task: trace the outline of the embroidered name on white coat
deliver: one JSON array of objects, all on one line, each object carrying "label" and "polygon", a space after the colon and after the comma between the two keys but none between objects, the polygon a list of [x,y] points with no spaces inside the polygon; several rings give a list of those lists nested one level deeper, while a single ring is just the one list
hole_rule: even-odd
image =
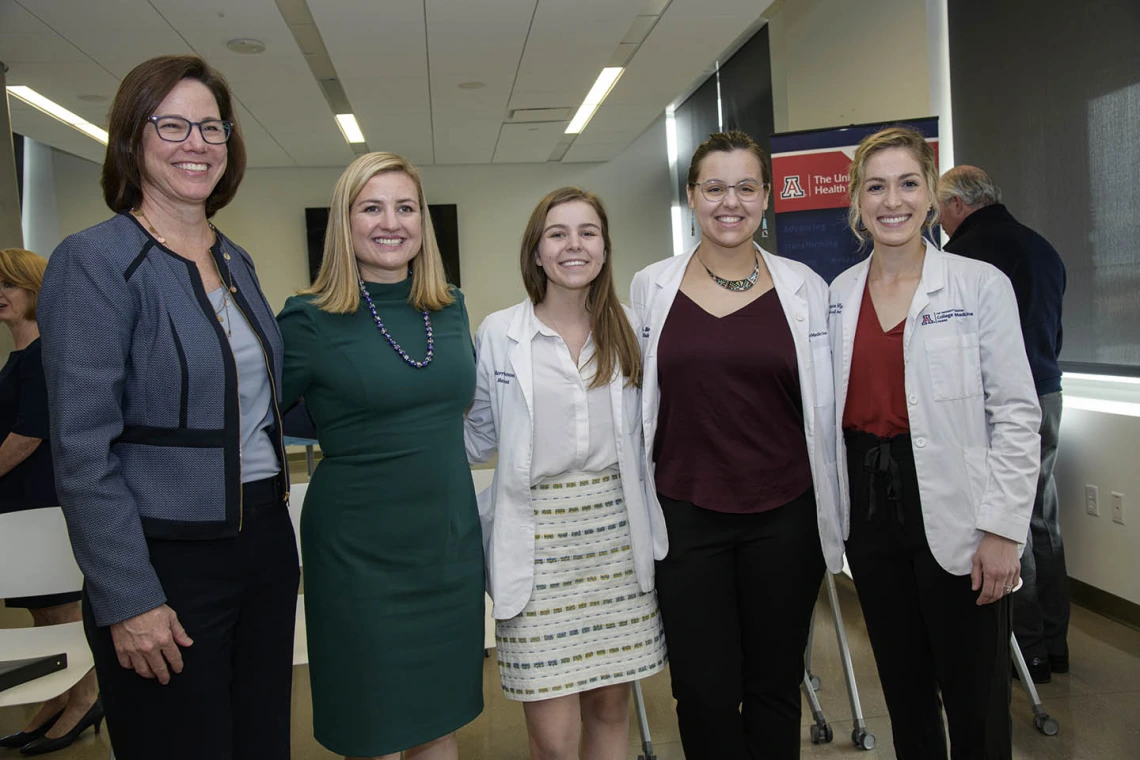
[{"label": "embroidered name on white coat", "polygon": [[920,323],[922,326],[946,322],[952,319],[957,319],[973,317],[974,313],[961,308],[953,308],[935,312],[932,314],[923,314]]},{"label": "embroidered name on white coat", "polygon": [[496,382],[509,385],[512,379],[516,378],[516,374],[503,371],[495,371]]}]

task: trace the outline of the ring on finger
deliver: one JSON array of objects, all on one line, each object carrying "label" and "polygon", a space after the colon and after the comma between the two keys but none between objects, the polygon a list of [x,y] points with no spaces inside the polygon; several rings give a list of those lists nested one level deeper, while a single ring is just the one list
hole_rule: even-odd
[{"label": "ring on finger", "polygon": [[1012,586],[1007,584],[1003,586],[1003,593],[1005,594],[1009,594],[1012,592],[1013,588]]}]

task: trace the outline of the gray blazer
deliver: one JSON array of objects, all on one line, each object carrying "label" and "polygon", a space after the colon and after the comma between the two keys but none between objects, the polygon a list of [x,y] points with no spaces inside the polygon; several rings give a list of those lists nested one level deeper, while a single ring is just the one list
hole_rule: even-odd
[{"label": "gray blazer", "polygon": [[[242,526],[241,449],[237,370],[228,339],[211,306],[195,264],[161,245],[130,214],[124,213],[65,239],[50,257],[37,309],[47,383],[57,490],[97,624],[106,627],[164,604],[165,594],[149,558],[147,539],[210,539],[235,536]],[[262,344],[273,387],[275,430],[270,431],[280,462],[285,463],[279,404],[282,344],[272,310],[262,294],[249,254],[219,233],[219,242],[211,252],[225,279],[227,263],[237,290],[232,296]]]}]

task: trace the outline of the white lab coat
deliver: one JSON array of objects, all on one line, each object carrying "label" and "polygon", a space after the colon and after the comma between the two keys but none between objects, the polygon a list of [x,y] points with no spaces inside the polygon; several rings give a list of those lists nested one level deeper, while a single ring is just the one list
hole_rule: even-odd
[{"label": "white lab coat", "polygon": [[[941,251],[927,241],[922,275],[911,304],[904,329],[905,386],[913,450],[926,536],[934,557],[945,570],[955,575],[967,575],[984,530],[1024,544],[1035,497],[1039,463],[1039,405],[1023,342],[1015,295],[1009,280],[994,266]],[[841,469],[840,490],[844,515],[849,519],[850,498],[842,426],[855,334],[871,257],[838,276],[831,285],[830,328],[835,362],[837,396],[836,413],[837,447]]]},{"label": "white lab coat", "polygon": [[[485,462],[498,450],[498,460],[492,485],[479,495],[479,510],[483,533],[488,585],[495,619],[510,619],[522,611],[532,595],[535,548],[535,523],[530,497],[534,415],[534,382],[531,347],[536,319],[530,300],[487,316],[476,334],[477,380],[474,401],[466,419],[464,434],[467,456],[472,463]],[[654,588],[654,560],[665,556],[665,527],[658,503],[647,504],[642,468],[643,448],[639,418],[639,389],[627,386],[618,366],[609,387],[620,473],[628,517],[633,558],[639,586],[646,594]]]},{"label": "white lab coat", "polygon": [[[804,428],[816,500],[821,547],[829,569],[834,573],[841,572],[844,534],[840,516],[835,442],[834,387],[828,328],[826,283],[806,265],[774,255],[757,246],[771,276],[794,340],[803,406]],[[660,334],[680,286],[686,268],[696,247],[686,254],[655,263],[636,274],[631,285],[631,302],[638,319],[639,337],[644,363],[642,402],[642,426],[644,433],[647,494],[652,509],[661,510],[652,480],[655,464],[651,461],[660,401],[657,361]]]}]

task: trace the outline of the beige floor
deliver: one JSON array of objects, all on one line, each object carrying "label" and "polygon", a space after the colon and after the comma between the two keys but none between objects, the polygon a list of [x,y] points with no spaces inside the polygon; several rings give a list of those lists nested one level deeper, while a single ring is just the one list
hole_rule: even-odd
[{"label": "beige floor", "polygon": [[[1071,635],[1072,673],[1055,676],[1052,683],[1039,687],[1044,706],[1060,723],[1060,734],[1047,738],[1035,730],[1025,691],[1015,685],[1013,705],[1015,757],[1019,760],[1086,760],[1140,758],[1140,633],[1078,608],[1074,609]],[[817,606],[818,630],[814,647],[814,672],[823,679],[819,698],[835,733],[833,744],[812,745],[807,735],[811,714],[804,704],[803,758],[860,758],[864,760],[886,760],[894,758],[888,720],[854,592],[841,586],[840,594],[867,724],[878,740],[877,748],[868,752],[856,750],[849,741],[852,723],[839,665],[830,612],[825,600]],[[485,668],[486,710],[478,719],[460,731],[461,757],[465,760],[526,760],[527,754],[522,709],[502,696],[491,658]],[[667,677],[664,673],[643,683],[656,760],[683,760]],[[319,746],[312,737],[307,668],[295,670],[293,736],[294,760],[313,760],[336,757]],[[72,747],[55,755],[60,760],[107,760],[109,745],[105,732],[97,737],[89,732]],[[19,728],[31,712],[31,708],[0,708],[0,736]],[[26,613],[0,610],[0,627],[21,625]],[[637,758],[640,750],[636,726],[632,726],[629,758]],[[0,759],[21,757],[17,751],[0,749]]]}]

